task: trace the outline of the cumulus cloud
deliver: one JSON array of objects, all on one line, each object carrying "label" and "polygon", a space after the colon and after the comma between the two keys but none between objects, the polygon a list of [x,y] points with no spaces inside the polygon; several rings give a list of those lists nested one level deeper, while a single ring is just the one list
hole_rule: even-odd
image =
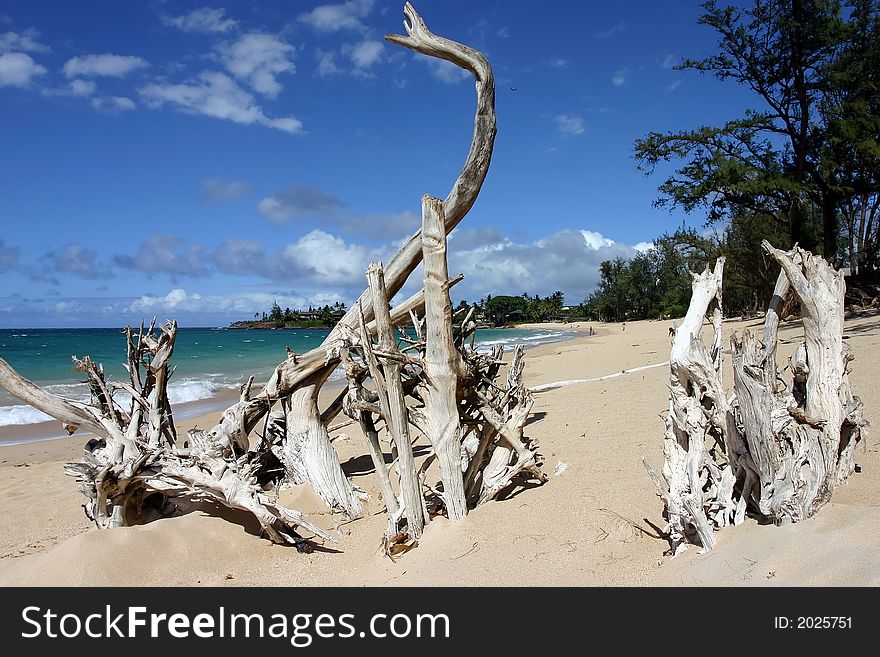
[{"label": "cumulus cloud", "polygon": [[629,75],[630,71],[628,67],[625,67],[616,71],[615,71],[611,79],[612,84],[619,87],[625,84]]},{"label": "cumulus cloud", "polygon": [[162,16],[162,20],[165,24],[187,32],[216,33],[225,33],[237,26],[237,21],[226,17],[224,8],[209,8],[205,7],[193,10],[186,14],[178,16]]},{"label": "cumulus cloud", "polygon": [[22,32],[14,32],[10,31],[0,34],[0,53],[11,52],[24,52],[45,53],[50,51],[49,47],[37,41],[40,33],[33,29],[28,29]]},{"label": "cumulus cloud", "polygon": [[310,305],[319,306],[344,300],[339,295],[332,292],[319,292],[308,295],[302,295],[289,292],[253,292],[204,295],[194,291],[190,292],[182,288],[175,288],[163,295],[144,295],[125,304],[122,309],[126,313],[145,316],[155,315],[173,315],[179,318],[208,316],[218,321],[226,322],[230,320],[247,318],[270,308],[274,302],[283,307],[302,309]]},{"label": "cumulus cloud", "polygon": [[16,268],[20,257],[21,251],[20,247],[7,246],[4,241],[0,238],[0,272],[6,272],[11,271]]},{"label": "cumulus cloud", "polygon": [[88,96],[94,93],[96,90],[97,85],[92,81],[87,80],[73,79],[69,85],[70,93],[75,96]]},{"label": "cumulus cloud", "polygon": [[341,238],[316,229],[299,238],[296,242],[287,245],[274,259],[272,270],[277,277],[283,280],[294,280],[304,277],[319,285],[332,286],[346,286],[360,284],[364,279],[364,274],[370,258],[369,250],[361,245],[347,243]]},{"label": "cumulus cloud", "polygon": [[65,76],[69,78],[82,77],[123,77],[134,71],[148,66],[148,62],[140,57],[110,54],[90,55],[73,57],[64,64],[63,69]]},{"label": "cumulus cloud", "polygon": [[302,123],[294,117],[273,118],[267,116],[256,103],[254,97],[236,84],[234,80],[222,73],[214,72],[203,72],[197,80],[181,84],[149,84],[138,91],[151,108],[160,108],[166,104],[170,104],[183,112],[191,114],[199,114],[247,125],[255,124],[273,128],[292,134],[302,134]]},{"label": "cumulus cloud", "polygon": [[267,197],[261,200],[258,205],[258,210],[271,221],[275,223],[282,223],[310,216],[326,217],[343,207],[342,201],[314,187],[303,185],[293,185],[272,196]]},{"label": "cumulus cloud", "polygon": [[596,232],[585,230],[561,230],[536,241],[522,243],[513,241],[494,229],[481,229],[464,233],[454,242],[455,246],[450,252],[450,271],[463,272],[466,279],[456,287],[456,293],[471,299],[488,294],[518,294],[522,292],[545,295],[557,290],[563,291],[570,303],[581,302],[599,281],[599,263],[617,257],[630,258],[637,253],[634,247],[618,243]]},{"label": "cumulus cloud", "polygon": [[368,69],[381,60],[383,54],[384,46],[381,42],[373,40],[365,40],[355,45],[344,48],[344,52],[348,55],[357,69],[362,71]]},{"label": "cumulus cloud", "polygon": [[584,131],[583,121],[581,117],[562,114],[554,116],[554,121],[559,132],[564,135],[578,135],[583,133]]},{"label": "cumulus cloud", "polygon": [[185,246],[181,237],[169,235],[155,235],[142,242],[135,256],[121,255],[115,256],[113,260],[118,266],[152,274],[166,274],[174,278],[178,276],[201,277],[208,275],[208,270],[204,262],[204,248],[200,245]]},{"label": "cumulus cloud", "polygon": [[240,199],[248,196],[251,192],[251,188],[250,184],[244,181],[234,180],[229,181],[218,178],[213,178],[205,181],[202,186],[200,193],[200,199],[207,201],[228,201]]},{"label": "cumulus cloud", "polygon": [[98,262],[98,255],[96,251],[88,249],[80,243],[71,243],[58,250],[51,251],[46,255],[55,271],[88,279],[106,278],[110,275],[109,268]]},{"label": "cumulus cloud", "polygon": [[332,52],[326,52],[319,50],[316,53],[316,57],[318,61],[318,65],[317,72],[320,77],[328,77],[343,72],[336,64],[335,59],[335,54]]},{"label": "cumulus cloud", "polygon": [[272,98],[276,97],[282,88],[276,77],[282,73],[295,73],[295,64],[290,60],[296,49],[275,35],[257,32],[253,32],[241,36],[235,42],[222,44],[216,48],[227,70],[237,78],[252,87],[255,91]]},{"label": "cumulus cloud", "polygon": [[321,5],[306,13],[300,15],[299,20],[307,24],[316,30],[322,32],[334,32],[342,30],[364,30],[365,26],[361,20],[368,16],[374,6],[374,0],[349,0],[342,3]]},{"label": "cumulus cloud", "polygon": [[218,246],[211,254],[210,261],[222,273],[241,275],[260,274],[265,272],[266,254],[263,244],[253,240],[238,240],[232,239]]},{"label": "cumulus cloud", "polygon": [[113,96],[107,97],[96,97],[91,100],[92,107],[100,111],[113,112],[120,112],[135,109],[136,105],[132,99],[125,97]]},{"label": "cumulus cloud", "polygon": [[0,54],[0,87],[7,86],[25,88],[29,86],[34,79],[46,73],[46,68],[38,64],[28,54],[17,52]]}]

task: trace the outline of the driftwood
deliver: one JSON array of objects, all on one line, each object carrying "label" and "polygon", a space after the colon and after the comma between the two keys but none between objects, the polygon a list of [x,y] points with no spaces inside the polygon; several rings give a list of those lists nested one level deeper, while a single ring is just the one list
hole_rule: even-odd
[{"label": "driftwood", "polygon": [[[173,499],[206,500],[253,514],[269,539],[309,550],[309,538],[333,540],[330,534],[275,501],[279,487],[307,483],[331,509],[355,519],[363,513],[364,492],[350,484],[330,439],[330,424],[341,411],[362,428],[389,520],[383,541],[388,554],[419,539],[432,513],[444,512],[452,520],[459,520],[473,507],[494,498],[519,480],[545,481],[537,444],[522,435],[533,399],[522,383],[523,349],[516,349],[503,386],[497,381],[503,364],[501,348],[481,355],[467,342],[476,327],[469,314],[455,326],[448,289],[462,277],[448,277],[445,238],[472,207],[488,170],[495,135],[494,78],[486,56],[466,46],[432,34],[409,3],[404,6],[406,36],[388,35],[387,40],[429,56],[443,58],[469,71],[476,80],[477,106],[470,152],[446,199],[423,197],[421,226],[386,265],[370,264],[366,290],[319,347],[299,356],[290,351],[261,390],[251,395],[253,376],[242,389],[240,400],[223,412],[217,425],[178,438],[166,392],[177,325],[171,322],[154,334],[155,322],[136,333],[127,328],[129,383],[106,382],[101,366],[86,358],[76,366],[88,376],[93,398],[89,404],[78,404],[55,397],[24,379],[0,358],[0,383],[20,399],[61,420],[71,434],[79,426],[100,436],[89,442],[83,462],[66,465],[88,499],[85,512],[102,528],[126,525],[144,519],[145,508],[171,514]],[[347,388],[322,412],[318,405],[319,391],[340,363],[345,369]],[[392,310],[388,304],[423,259],[423,288]],[[126,409],[113,397],[122,390],[132,398]],[[418,460],[412,445],[421,440],[427,450]],[[393,465],[386,464],[386,445]]]},{"label": "driftwood", "polygon": [[[748,331],[731,339],[735,394],[726,396],[721,377],[722,258],[713,270],[694,277],[692,297],[688,313],[677,332],[670,356],[670,411],[667,418],[662,479],[645,463],[666,506],[669,538],[676,553],[693,542],[708,550],[714,546],[714,531],[729,524],[740,524],[748,511],[768,522],[783,524],[808,518],[830,499],[834,487],[844,482],[855,466],[855,446],[867,437],[868,424],[861,414],[862,403],[850,390],[847,367],[852,358],[842,339],[845,285],[842,272],[834,271],[826,261],[795,246],[789,253],[778,250],[765,241],[762,246],[782,267],[766,316],[762,340]],[[786,383],[778,370],[776,359],[777,331],[788,291],[793,291],[800,303],[805,337],[790,360],[791,379]],[[711,318],[715,338],[707,350],[699,336],[705,317]]]}]

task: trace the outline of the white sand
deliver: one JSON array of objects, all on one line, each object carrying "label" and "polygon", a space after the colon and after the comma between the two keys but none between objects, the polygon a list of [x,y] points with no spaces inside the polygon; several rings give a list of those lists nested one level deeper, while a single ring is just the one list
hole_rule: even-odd
[{"label": "white sand", "polygon": [[[384,524],[374,479],[355,427],[335,443],[354,482],[370,492],[367,517],[344,525],[335,550],[303,555],[259,537],[255,525],[238,514],[198,511],[136,527],[102,531],[91,528],[80,507],[83,500],[73,481],[62,473],[62,462],[78,459],[85,437],[0,448],[0,512],[5,521],[0,544],[0,585],[285,585],[633,585],[640,586],[699,585],[880,585],[880,454],[872,442],[857,453],[859,469],[814,519],[786,527],[760,526],[753,521],[719,532],[717,549],[703,556],[694,548],[671,560],[662,556],[668,544],[650,535],[663,526],[662,505],[640,460],[644,457],[659,468],[667,397],[668,368],[659,365],[669,359],[668,322],[644,321],[621,325],[592,324],[598,335],[538,347],[527,352],[526,381],[531,388],[563,381],[581,381],[539,392],[526,433],[539,440],[550,482],[480,507],[457,525],[435,517],[418,547],[393,562],[380,554],[379,543]],[[855,355],[851,380],[856,394],[865,402],[865,417],[877,423],[880,314],[847,320],[846,335]],[[337,521],[307,489],[286,490],[282,499],[330,529]],[[789,354],[800,325],[783,324],[780,363]],[[747,326],[759,331],[760,321],[725,323],[726,334]],[[182,428],[213,425],[214,416],[182,422]],[[590,323],[563,325],[586,331]]]}]

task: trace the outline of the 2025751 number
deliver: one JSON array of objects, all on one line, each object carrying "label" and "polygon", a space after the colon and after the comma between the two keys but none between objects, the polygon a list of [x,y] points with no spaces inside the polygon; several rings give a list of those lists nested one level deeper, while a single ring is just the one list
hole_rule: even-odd
[{"label": "2025751 number", "polygon": [[818,616],[804,616],[793,618],[782,616],[778,616],[774,618],[774,629],[852,629],[852,617]]}]

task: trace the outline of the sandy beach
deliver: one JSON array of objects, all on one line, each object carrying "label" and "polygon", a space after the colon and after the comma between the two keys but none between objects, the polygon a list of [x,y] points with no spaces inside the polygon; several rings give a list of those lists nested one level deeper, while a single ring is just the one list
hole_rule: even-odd
[{"label": "sandy beach", "polygon": [[[663,507],[642,464],[643,458],[659,469],[667,395],[670,322],[644,321],[621,324],[575,323],[558,327],[586,332],[592,326],[597,334],[536,347],[527,351],[526,382],[531,387],[542,386],[525,432],[539,441],[549,482],[481,506],[453,526],[441,517],[433,519],[418,547],[392,561],[379,550],[385,520],[372,471],[355,425],[333,435],[344,467],[351,480],[370,494],[365,517],[348,523],[333,515],[304,486],[284,491],[282,502],[305,513],[324,528],[337,529],[338,543],[306,555],[268,542],[245,517],[207,509],[134,527],[100,531],[92,527],[80,508],[84,498],[63,471],[62,463],[79,459],[85,435],[0,448],[0,511],[5,523],[0,539],[0,585],[225,586],[435,585],[648,586],[706,585],[713,586],[880,586],[880,451],[870,438],[857,454],[858,470],[813,519],[785,527],[763,526],[748,518],[742,526],[722,529],[714,552],[700,555],[695,547],[673,559],[662,555],[669,545],[656,531],[664,526]],[[873,313],[848,318],[844,335],[856,358],[850,378],[855,394],[863,398],[865,417],[877,427],[880,393],[874,381],[880,364],[880,315]],[[780,364],[784,363],[801,331],[800,322],[787,322],[780,328]],[[725,322],[725,340],[733,331],[758,330],[762,320]],[[180,422],[180,430],[214,425],[217,413]],[[732,381],[728,356],[724,381]],[[554,387],[548,383],[583,380]]]}]

